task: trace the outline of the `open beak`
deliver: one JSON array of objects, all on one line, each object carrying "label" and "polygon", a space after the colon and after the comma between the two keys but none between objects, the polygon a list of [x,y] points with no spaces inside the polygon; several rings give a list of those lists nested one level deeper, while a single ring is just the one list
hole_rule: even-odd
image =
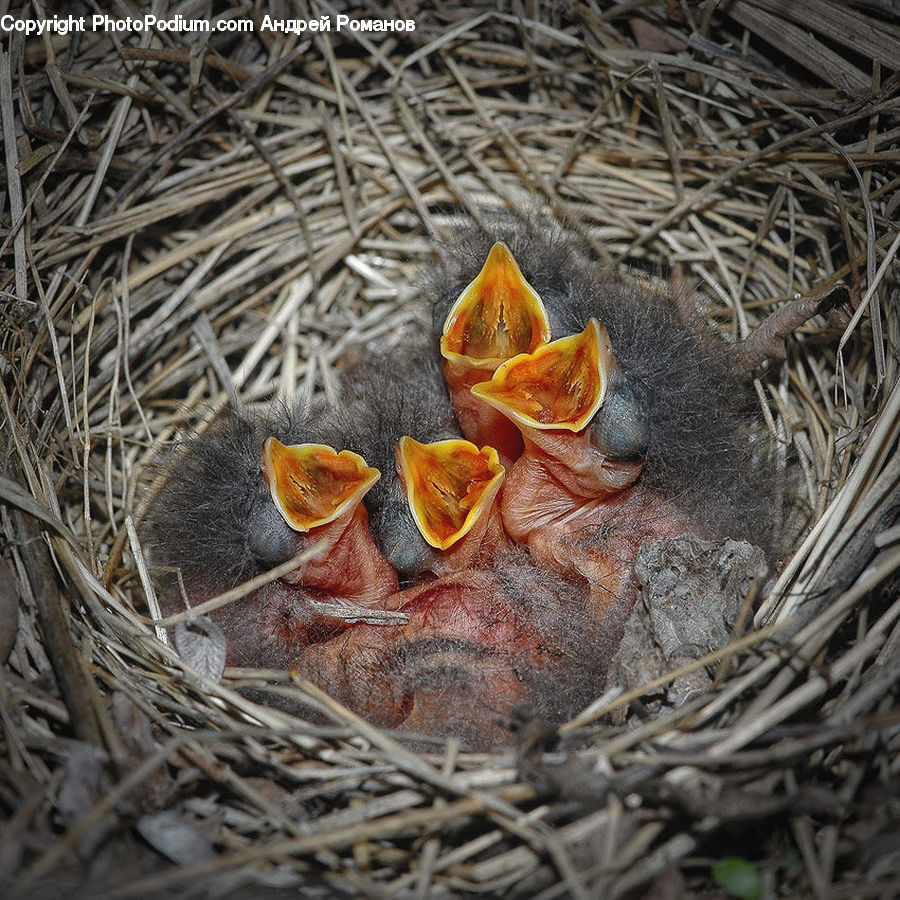
[{"label": "open beak", "polygon": [[524,352],[531,352],[550,339],[550,328],[546,310],[540,297],[525,279],[511,252],[503,242],[497,242],[493,246],[479,274],[461,293],[446,317],[440,346],[442,354],[450,363],[461,363],[468,366],[492,370],[505,360]]},{"label": "open beak", "polygon": [[346,512],[356,507],[364,495],[380,477],[380,470],[368,466],[359,454],[345,450],[338,452],[326,445],[318,444],[285,445],[271,436],[262,445],[262,466],[276,507],[289,526],[298,532],[307,532],[312,528],[330,523]]},{"label": "open beak", "polygon": [[398,472],[404,486],[412,515],[422,535],[431,546],[445,551],[466,535],[491,508],[505,476],[505,469],[500,465],[497,452],[493,447],[484,447],[480,450],[468,440],[456,439],[423,444],[410,437],[402,437],[398,443],[396,451]]},{"label": "open beak", "polygon": [[584,428],[602,406],[615,361],[606,327],[592,318],[582,333],[557,340],[539,347],[532,352],[519,354],[498,367],[490,381],[479,383],[472,388],[472,393],[516,423],[537,430],[563,429],[578,433]]}]

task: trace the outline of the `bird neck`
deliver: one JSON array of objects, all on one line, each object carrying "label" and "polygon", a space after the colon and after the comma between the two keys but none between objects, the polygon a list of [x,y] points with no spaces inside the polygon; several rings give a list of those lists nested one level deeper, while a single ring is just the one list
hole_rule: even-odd
[{"label": "bird neck", "polygon": [[454,362],[446,361],[444,365],[444,376],[450,392],[454,412],[464,436],[478,447],[489,445],[497,450],[501,464],[508,468],[521,453],[523,448],[523,441],[518,429],[502,414],[471,393],[470,389],[474,385],[491,379],[493,368],[484,368],[468,365],[458,361]]},{"label": "bird neck", "polygon": [[573,503],[583,505],[586,501],[601,500],[618,494],[636,482],[643,468],[643,461],[624,461],[615,459],[597,450],[591,443],[589,427],[577,432],[555,429],[545,430],[521,426],[524,441],[523,460],[532,460],[536,471],[541,471],[566,494],[571,496]]},{"label": "bird neck", "polygon": [[366,606],[375,606],[398,590],[397,574],[381,553],[370,535],[366,508],[361,503],[330,523],[310,530],[308,538],[322,545],[322,550],[302,567],[290,580],[325,591],[335,597]]}]

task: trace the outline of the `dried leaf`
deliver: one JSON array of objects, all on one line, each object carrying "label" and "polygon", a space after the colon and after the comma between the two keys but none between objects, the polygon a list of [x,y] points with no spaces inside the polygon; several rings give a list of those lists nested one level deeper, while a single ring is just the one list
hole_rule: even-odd
[{"label": "dried leaf", "polygon": [[145,815],[138,819],[135,826],[140,836],[155,849],[174,863],[181,865],[189,865],[210,858],[215,855],[212,843],[203,833],[174,810],[165,811]]},{"label": "dried leaf", "polygon": [[[728,642],[743,599],[766,570],[764,553],[746,542],[701,540],[692,534],[655,541],[642,547],[635,565],[635,572],[641,585],[641,596],[628,621],[623,639],[610,667],[613,681],[628,688],[648,682],[670,670],[723,646]],[[676,707],[709,687],[710,679],[703,670],[677,678],[668,689],[668,702]]]},{"label": "dried leaf", "polygon": [[642,548],[635,566],[635,572],[642,585],[656,643],[667,657],[685,653],[696,647],[701,655],[724,646],[728,641],[741,604],[756,579],[765,575],[767,568],[763,551],[745,542],[727,540],[723,542],[704,541],[691,535],[656,541]]},{"label": "dried leaf", "polygon": [[209,617],[203,616],[176,625],[174,632],[176,648],[183,660],[203,676],[217,683],[220,681],[225,668],[227,641],[222,631]]}]

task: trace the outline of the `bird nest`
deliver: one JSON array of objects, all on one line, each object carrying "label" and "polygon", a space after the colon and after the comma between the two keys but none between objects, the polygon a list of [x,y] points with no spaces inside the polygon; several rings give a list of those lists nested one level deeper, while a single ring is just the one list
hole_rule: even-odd
[{"label": "bird nest", "polygon": [[[690,896],[716,889],[730,896],[881,897],[897,890],[900,635],[898,585],[900,279],[897,187],[900,32],[885,3],[833,0],[690,2],[515,5],[433,9],[413,3],[341,11],[324,4],[221,8],[191,2],[169,7],[168,19],[253,22],[250,32],[94,28],[87,4],[85,32],[12,33],[0,53],[0,91],[6,184],[2,212],[2,512],[0,884],[21,896],[268,896],[301,889],[305,896]],[[293,672],[228,668],[217,682],[185,660],[153,617],[153,584],[140,525],[159,451],[231,405],[333,394],[340,360],[419,315],[413,286],[458,215],[522,209],[562,220],[591,244],[603,266],[675,278],[700,292],[708,322],[736,341],[796,298],[822,298],[845,286],[839,310],[807,320],[753,384],[783,469],[798,473],[778,576],[751,592],[727,645],[640,685],[609,688],[561,729],[527,721],[513,747],[477,754],[452,737],[416,746],[374,727]],[[317,724],[246,698],[260,684],[319,712]],[[678,706],[659,702],[676,680],[699,670],[709,685]],[[18,21],[53,18],[35,2],[11,14]]]}]

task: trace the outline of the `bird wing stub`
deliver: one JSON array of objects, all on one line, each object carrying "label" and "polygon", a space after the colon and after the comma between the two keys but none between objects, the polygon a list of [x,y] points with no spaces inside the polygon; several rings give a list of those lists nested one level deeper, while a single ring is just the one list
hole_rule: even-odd
[{"label": "bird wing stub", "polygon": [[489,512],[505,476],[505,469],[499,462],[497,451],[492,447],[484,447],[480,450],[469,441],[454,439],[425,444],[405,435],[398,443],[396,453],[398,471],[405,490],[411,513],[422,535],[429,544],[439,550],[446,550],[467,534],[485,513]]},{"label": "bird wing stub", "polygon": [[306,532],[315,527],[330,523],[344,513],[355,508],[365,494],[380,477],[380,471],[367,465],[361,456],[347,449],[338,452],[329,446],[321,444],[286,445],[273,437],[267,437],[262,448],[262,466],[275,506],[289,526],[298,532]]},{"label": "bird wing stub", "polygon": [[509,248],[501,241],[493,245],[479,274],[461,293],[451,308],[445,321],[440,345],[442,354],[449,362],[461,362],[481,368],[494,368],[505,360],[520,353],[531,351],[550,340],[550,328],[547,313],[541,298],[525,279]]},{"label": "bird wing stub", "polygon": [[471,392],[519,424],[539,430],[560,429],[579,432],[588,424],[602,405],[615,361],[607,329],[592,317],[582,333],[562,338],[537,348],[534,352],[519,354],[498,367],[490,381],[478,383]]}]

